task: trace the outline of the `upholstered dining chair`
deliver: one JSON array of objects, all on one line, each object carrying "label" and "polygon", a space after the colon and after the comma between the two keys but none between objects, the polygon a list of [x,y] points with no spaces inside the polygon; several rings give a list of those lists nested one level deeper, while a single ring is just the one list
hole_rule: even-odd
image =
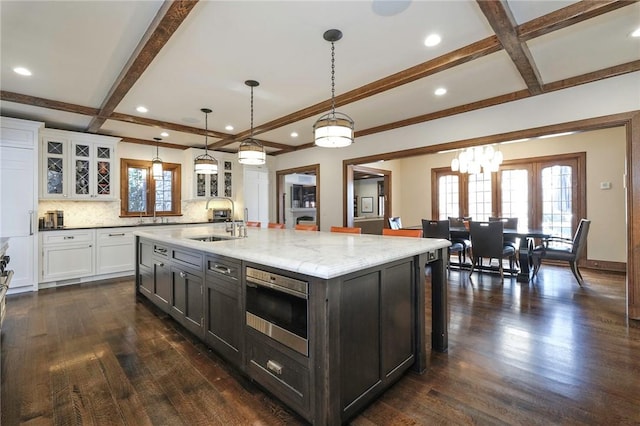
[{"label": "upholstered dining chair", "polygon": [[[535,248],[532,253],[532,258],[534,269],[532,278],[536,277],[543,260],[552,260],[565,261],[569,262],[572,272],[577,281],[580,286],[584,285],[584,280],[578,268],[578,263],[584,253],[586,243],[591,221],[586,219],[581,219],[574,235],[573,239],[562,238],[558,237],[551,237],[544,240],[542,245]],[[552,245],[559,242],[559,245]]]},{"label": "upholstered dining chair", "polygon": [[[463,262],[466,262],[466,257],[467,255],[471,256],[472,244],[471,240],[468,238],[454,237],[456,238],[451,238],[452,243],[460,243],[464,246],[464,250],[462,256]],[[467,217],[463,216],[461,217],[448,217],[450,227],[465,228],[465,221],[467,224],[472,220],[471,216]]]},{"label": "upholstered dining chair", "polygon": [[318,227],[317,225],[297,224],[295,226],[295,230],[314,231],[318,231]]},{"label": "upholstered dining chair", "polygon": [[385,228],[381,231],[383,236],[395,236],[414,237],[421,238],[423,230],[417,229],[391,229]]},{"label": "upholstered dining chair", "polygon": [[[496,217],[490,216],[488,221],[501,221],[504,225],[504,229],[517,230],[518,226],[518,217]],[[512,235],[504,235],[504,244],[509,245],[513,247],[517,254],[520,242],[520,238],[516,236]],[[518,256],[516,255],[515,263],[518,265]]]},{"label": "upholstered dining chair", "polygon": [[244,223],[247,227],[251,227],[260,228],[261,226],[261,222],[257,221],[248,221]]},{"label": "upholstered dining chair", "polygon": [[285,224],[281,223],[275,223],[269,222],[268,224],[268,228],[271,229],[285,229]]},{"label": "upholstered dining chair", "polygon": [[339,233],[361,234],[361,228],[357,227],[349,227],[331,226],[330,231],[330,232]]},{"label": "upholstered dining chair", "polygon": [[[432,220],[422,219],[423,237],[426,238],[437,238],[451,240],[449,220]],[[465,249],[462,243],[458,242],[452,243],[448,250],[449,255],[452,253],[457,253],[458,255],[459,264],[462,265],[462,259]]]},{"label": "upholstered dining chair", "polygon": [[504,224],[499,221],[491,222],[471,221],[469,224],[471,241],[473,246],[472,251],[472,267],[469,275],[471,275],[481,258],[489,258],[489,264],[492,259],[497,259],[499,263],[499,271],[501,279],[504,279],[503,264],[503,259],[509,258],[510,269],[513,269],[515,258],[515,249],[511,246],[504,244],[503,234]]},{"label": "upholstered dining chair", "polygon": [[390,229],[394,229],[394,230],[402,228],[401,219],[400,217],[391,217],[387,220],[389,220],[389,223]]}]

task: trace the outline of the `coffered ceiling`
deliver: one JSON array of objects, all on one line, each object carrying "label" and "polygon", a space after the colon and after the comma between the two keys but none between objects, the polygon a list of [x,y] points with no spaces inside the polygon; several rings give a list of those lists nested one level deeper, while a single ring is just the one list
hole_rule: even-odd
[{"label": "coffered ceiling", "polygon": [[[344,35],[335,45],[336,109],[353,117],[358,137],[623,74],[640,70],[640,37],[630,37],[640,26],[640,4],[635,1],[379,1],[37,1],[0,1],[0,5],[1,25],[1,77],[0,109],[1,115],[43,121],[50,127],[118,136],[133,143],[150,143],[164,131],[163,144],[179,148],[204,145],[204,106],[214,110],[209,119],[209,147],[233,152],[250,129],[250,90],[243,82],[251,78],[261,83],[254,91],[254,134],[272,155],[312,147],[312,125],[318,117],[329,110],[331,90],[330,44],[321,37],[327,29],[338,28]],[[435,33],[443,40],[435,47],[425,47],[424,38]],[[14,73],[14,67],[27,67],[33,74],[27,77]],[[434,90],[446,87],[447,94],[436,97]],[[135,109],[142,105],[149,109],[145,114]]]}]

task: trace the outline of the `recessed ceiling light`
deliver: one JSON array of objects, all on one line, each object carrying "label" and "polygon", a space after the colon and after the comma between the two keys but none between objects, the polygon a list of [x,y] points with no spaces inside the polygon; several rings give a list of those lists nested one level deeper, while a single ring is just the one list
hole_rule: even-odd
[{"label": "recessed ceiling light", "polygon": [[136,109],[137,111],[141,113],[145,113],[149,111],[148,110],[146,107],[142,106],[138,106]]},{"label": "recessed ceiling light", "polygon": [[434,94],[438,96],[442,96],[447,93],[447,89],[442,87],[438,88],[434,91]]},{"label": "recessed ceiling light", "polygon": [[225,128],[225,130],[230,131],[234,130],[234,127],[231,125],[226,125]]},{"label": "recessed ceiling light", "polygon": [[29,69],[22,67],[16,67],[12,70],[16,73],[20,75],[27,76],[31,76],[32,74],[32,73]]},{"label": "recessed ceiling light", "polygon": [[298,137],[298,133],[297,132],[293,132],[289,135],[293,138],[297,138]]},{"label": "recessed ceiling light", "polygon": [[430,47],[432,47],[438,45],[441,41],[441,37],[437,34],[432,34],[428,36],[427,37],[424,42],[425,46]]},{"label": "recessed ceiling light", "polygon": [[637,29],[631,33],[631,37],[640,37],[640,28]]},{"label": "recessed ceiling light", "polygon": [[163,132],[159,135],[163,137],[168,137],[169,135],[169,133],[165,131],[166,132]]}]

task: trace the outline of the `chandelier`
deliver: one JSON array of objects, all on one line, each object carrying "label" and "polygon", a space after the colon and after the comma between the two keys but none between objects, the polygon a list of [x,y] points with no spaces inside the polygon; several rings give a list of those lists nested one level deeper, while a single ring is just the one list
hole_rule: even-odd
[{"label": "chandelier", "polygon": [[194,161],[194,169],[195,173],[200,174],[217,174],[218,170],[218,161],[212,156],[208,154],[208,119],[207,121],[208,114],[212,112],[212,110],[208,108],[202,108],[201,112],[205,113],[205,154],[196,157]]},{"label": "chandelier", "polygon": [[471,174],[497,172],[503,161],[503,156],[501,151],[496,151],[491,145],[485,146],[470,147],[459,152],[458,156],[451,161],[451,170],[455,172],[466,173]]},{"label": "chandelier", "polygon": [[342,38],[342,32],[336,29],[326,30],[323,36],[325,40],[331,42],[331,111],[318,119],[313,127],[315,146],[337,148],[349,146],[353,142],[354,136],[354,122],[348,115],[335,111],[335,52],[334,43]]},{"label": "chandelier", "polygon": [[253,138],[253,88],[258,86],[259,82],[252,80],[248,80],[244,83],[251,88],[251,130],[250,137],[242,141],[238,150],[238,160],[240,164],[255,165],[259,165],[264,164],[266,160],[266,156],[264,148],[260,143]]},{"label": "chandelier", "polygon": [[158,137],[153,137],[156,142],[156,156],[152,160],[152,175],[155,180],[161,180],[163,177],[163,165],[162,161],[159,157],[159,143],[162,139]]}]

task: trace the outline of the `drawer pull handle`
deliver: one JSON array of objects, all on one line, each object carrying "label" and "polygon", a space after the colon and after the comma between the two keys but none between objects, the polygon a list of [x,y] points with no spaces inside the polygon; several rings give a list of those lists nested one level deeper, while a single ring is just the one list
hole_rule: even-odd
[{"label": "drawer pull handle", "polygon": [[164,266],[164,263],[160,262],[156,262],[155,265],[155,266],[162,267]]},{"label": "drawer pull handle", "polygon": [[282,375],[283,366],[278,363],[272,360],[268,360],[267,363],[267,369],[278,375]]},{"label": "drawer pull handle", "polygon": [[187,276],[188,275],[184,272],[182,270],[179,274],[181,278],[186,278]]},{"label": "drawer pull handle", "polygon": [[154,252],[156,253],[165,254],[167,253],[167,249],[165,248],[154,248]]},{"label": "drawer pull handle", "polygon": [[123,236],[126,234],[124,233],[111,233],[107,234],[111,237],[114,236]]},{"label": "drawer pull handle", "polygon": [[64,240],[72,239],[76,238],[73,236],[64,236]]},{"label": "drawer pull handle", "polygon": [[222,265],[215,264],[213,267],[209,268],[212,270],[226,275],[230,275],[231,273],[231,269]]}]

